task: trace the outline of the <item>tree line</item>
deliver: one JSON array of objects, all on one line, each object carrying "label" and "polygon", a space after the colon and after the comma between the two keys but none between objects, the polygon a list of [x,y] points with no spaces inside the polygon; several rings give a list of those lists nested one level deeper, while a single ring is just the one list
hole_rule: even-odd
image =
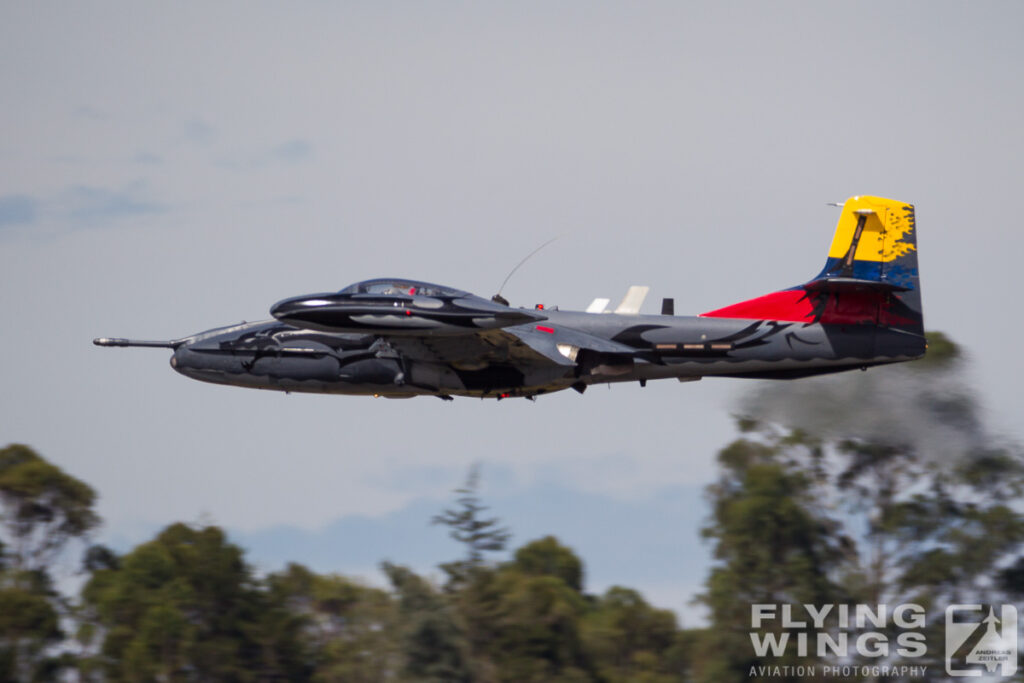
[{"label": "tree line", "polygon": [[[957,344],[934,332],[927,359],[903,366],[794,384],[764,384],[748,395],[736,420],[738,438],[718,452],[719,477],[707,489],[708,518],[703,531],[715,558],[699,601],[707,608],[707,625],[681,629],[673,612],[650,605],[637,590],[616,586],[598,595],[585,591],[583,561],[552,535],[508,551],[509,531],[483,505],[475,468],[451,504],[432,519],[462,545],[462,556],[440,566],[440,581],[385,561],[386,589],[296,564],[259,576],[220,527],[175,523],[124,554],[86,543],[99,524],[93,489],[21,444],[0,449],[0,681],[491,681],[709,682],[837,680],[821,670],[823,662],[876,665],[899,662],[897,625],[840,623],[838,607],[817,623],[806,619],[797,628],[777,618],[783,606],[918,605],[913,674],[854,668],[849,680],[945,680],[942,641],[944,607],[963,602],[1018,602],[1024,595],[1024,517],[1015,501],[1024,483],[1024,464],[1015,445],[992,436],[982,422],[979,405],[962,373],[963,355]],[[788,646],[775,651],[763,644],[801,635],[813,644],[820,635],[853,643],[867,633],[869,647],[849,646],[842,656]],[[85,582],[77,596],[62,595],[54,582],[57,565],[79,551]],[[755,605],[769,605],[757,630],[751,624]]]},{"label": "tree line", "polygon": [[381,566],[391,586],[385,590],[338,574],[319,574],[297,563],[260,577],[246,561],[244,552],[218,527],[175,523],[123,555],[102,546],[88,546],[81,559],[86,582],[75,598],[59,594],[52,575],[56,563],[75,541],[85,540],[100,521],[94,511],[95,491],[24,446],[14,444],[0,450],[0,491],[4,544],[0,548],[0,681],[47,681],[70,677],[84,681],[575,681],[612,680],[680,681],[691,643],[671,611],[653,607],[635,590],[615,586],[599,596],[584,593],[582,563],[575,553],[550,536],[522,545],[505,562],[490,559],[505,550],[510,534],[484,512],[474,470],[453,506],[433,518],[466,548],[464,556],[441,566],[446,581],[439,584],[402,566],[385,562]]}]

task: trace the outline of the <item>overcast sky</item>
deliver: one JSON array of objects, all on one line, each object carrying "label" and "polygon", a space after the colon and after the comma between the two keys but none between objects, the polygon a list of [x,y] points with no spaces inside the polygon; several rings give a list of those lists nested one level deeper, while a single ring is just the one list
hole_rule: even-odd
[{"label": "overcast sky", "polygon": [[709,553],[697,537],[707,510],[702,488],[715,476],[714,452],[734,436],[729,415],[748,386],[737,380],[600,387],[527,401],[408,400],[286,395],[201,384],[175,374],[164,350],[94,348],[93,336],[179,337],[222,324],[263,318],[274,301],[378,276],[418,277],[490,296],[517,261],[545,240],[561,236],[518,271],[503,292],[514,304],[583,309],[597,295],[617,300],[631,283],[652,285],[647,311],[672,295],[678,313],[698,313],[804,281],[819,272],[839,211],[825,205],[855,194],[877,194],[916,203],[926,324],[965,344],[992,429],[1020,438],[1020,263],[1024,239],[1017,217],[1024,155],[1024,4],[927,1],[892,3],[528,3],[0,3],[0,309],[4,312],[0,377],[0,443],[24,442],[99,490],[103,540],[125,550],[173,520],[212,521],[228,528],[264,570],[289,559],[374,579],[375,563],[385,558],[424,570],[459,551],[426,521],[448,501],[472,462],[483,463],[483,496],[514,533],[514,545],[553,532],[587,562],[589,590],[625,583],[693,620],[688,601],[706,575]]}]

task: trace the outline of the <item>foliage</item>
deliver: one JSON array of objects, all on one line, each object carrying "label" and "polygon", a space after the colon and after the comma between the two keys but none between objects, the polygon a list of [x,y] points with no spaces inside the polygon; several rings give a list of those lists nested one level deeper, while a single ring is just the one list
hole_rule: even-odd
[{"label": "foliage", "polygon": [[[357,683],[383,680],[383,673],[396,669],[399,653],[396,641],[397,614],[394,602],[386,591],[368,587],[339,575],[319,575],[300,565],[290,564],[284,571],[267,577],[264,583],[269,597],[262,632],[270,637],[263,652],[293,654],[301,652],[312,662],[311,680],[316,681],[341,681]],[[293,671],[300,669],[297,661],[289,668]]]},{"label": "foliage", "polygon": [[[743,438],[730,444],[718,454],[722,475],[708,490],[712,506],[712,521],[704,530],[705,536],[714,540],[717,565],[711,571],[702,600],[709,606],[714,627],[709,635],[712,657],[702,673],[702,681],[747,681],[752,666],[768,663],[794,667],[811,663],[789,652],[785,658],[774,658],[769,662],[758,661],[749,639],[751,604],[830,604],[843,601],[842,589],[829,577],[849,551],[849,539],[837,533],[838,526],[824,514],[815,495],[814,467],[797,468],[792,461],[793,440],[766,443]],[[820,456],[813,444],[806,454],[812,459]]]},{"label": "foliage", "polygon": [[100,522],[93,509],[95,494],[89,486],[46,461],[28,446],[12,444],[0,450],[0,525],[3,531],[0,541],[0,680],[36,680],[53,679],[64,666],[64,658],[55,653],[55,647],[65,639],[60,620],[67,614],[65,602],[54,588],[51,573],[60,555],[73,539],[83,538]]},{"label": "foliage", "polygon": [[530,576],[510,567],[499,571],[495,579],[494,636],[485,647],[504,681],[541,681],[561,678],[565,680],[584,680],[588,666],[579,631],[579,624],[586,607],[581,595],[557,576]]},{"label": "foliage", "polygon": [[459,496],[457,500],[458,507],[446,509],[432,519],[432,523],[448,526],[450,537],[466,546],[466,555],[464,559],[442,565],[442,569],[448,574],[450,586],[456,587],[462,582],[470,580],[472,573],[483,566],[485,553],[498,552],[504,549],[510,535],[507,529],[500,526],[497,518],[482,518],[482,513],[488,509],[482,503],[477,491],[479,484],[479,467],[475,465],[470,468],[466,482],[461,488],[454,490]]},{"label": "foliage", "polygon": [[583,564],[573,551],[550,536],[523,545],[506,564],[486,561],[484,556],[508,535],[493,519],[484,528],[476,524],[483,507],[472,486],[459,492],[466,516],[454,516],[458,529],[483,529],[483,535],[460,536],[467,547],[467,558],[454,564],[461,569],[442,589],[407,568],[385,562],[381,567],[391,584],[391,591],[368,587],[342,576],[317,574],[297,563],[258,579],[244,560],[243,550],[229,542],[221,529],[174,524],[121,557],[100,545],[88,549],[82,562],[91,577],[82,591],[77,635],[84,651],[77,663],[82,680],[250,681],[262,680],[371,682],[640,681],[663,683],[681,680],[690,653],[671,613],[650,607],[636,591],[615,587],[599,598],[582,594]]},{"label": "foliage", "polygon": [[196,529],[179,523],[169,526],[154,539],[120,558],[115,566],[96,570],[82,592],[84,625],[79,634],[85,645],[92,645],[99,637],[98,650],[83,668],[90,673],[101,672],[113,680],[247,680],[255,674],[264,677],[289,677],[303,672],[307,664],[292,656],[296,622],[289,622],[283,632],[265,618],[269,600],[258,590],[250,568],[244,563],[242,550],[227,541],[222,531],[215,527]]},{"label": "foliage", "polygon": [[430,682],[448,682],[472,681],[468,647],[464,633],[449,602],[426,581],[406,568],[384,562],[382,568],[389,578],[397,594],[400,614],[403,626],[400,632],[403,656],[402,674],[411,680]]},{"label": "foliage", "polygon": [[675,616],[671,611],[651,607],[636,590],[615,586],[607,590],[582,620],[582,635],[585,649],[592,654],[595,667],[603,679],[613,682],[638,681],[656,683],[680,680],[679,676],[684,670],[688,653],[681,639]]},{"label": "foliage", "polygon": [[514,566],[526,575],[553,576],[558,578],[575,591],[582,591],[583,583],[583,573],[582,562],[571,550],[559,544],[553,536],[548,536],[539,540],[531,542],[515,551]]},{"label": "foliage", "polygon": [[33,589],[26,588],[26,581],[22,580],[16,585],[0,585],[0,680],[35,680],[51,668],[52,660],[47,654],[47,650],[61,641],[63,636],[59,623],[59,614],[54,603],[55,593],[48,587],[37,586]]},{"label": "foliage", "polygon": [[[929,362],[906,368],[893,368],[788,387],[764,389],[747,402],[748,413],[736,421],[743,438],[720,451],[721,478],[708,489],[713,514],[704,534],[714,541],[716,560],[702,599],[711,611],[712,656],[702,663],[701,680],[748,680],[753,665],[797,665],[801,661],[789,647],[784,657],[757,658],[750,642],[752,604],[890,604],[915,603],[928,610],[928,623],[924,631],[931,657],[942,655],[940,626],[946,604],[991,600],[999,587],[1014,591],[1024,560],[1008,567],[1024,543],[1024,515],[1012,502],[1024,483],[1024,462],[1015,448],[998,442],[985,431],[976,401],[954,371],[963,353],[945,335],[930,333]],[[942,670],[942,660],[916,660]],[[772,634],[773,622],[759,628],[760,634]]]},{"label": "foliage", "polygon": [[683,680],[691,651],[671,612],[650,607],[636,591],[618,586],[597,597],[581,593],[583,566],[577,555],[550,536],[524,545],[505,564],[480,562],[457,587],[440,588],[407,568],[385,562],[381,567],[391,583],[391,592],[366,586],[342,576],[318,574],[296,563],[259,580],[245,562],[241,549],[228,542],[221,529],[174,524],[122,557],[95,546],[85,556],[92,576],[82,592],[78,635],[84,651],[77,664],[82,680],[259,681],[403,682],[638,681],[664,683]]},{"label": "foliage", "polygon": [[7,551],[8,559],[16,569],[31,570],[43,568],[52,563],[57,555],[70,539],[83,537],[100,522],[93,509],[96,494],[89,486],[45,460],[26,445],[12,444],[0,450],[0,516],[9,544]]},{"label": "foliage", "polygon": [[948,368],[963,357],[963,353],[960,347],[943,332],[932,331],[927,334],[928,345],[924,358],[912,364],[910,368],[914,370],[923,370],[928,371],[934,368]]}]

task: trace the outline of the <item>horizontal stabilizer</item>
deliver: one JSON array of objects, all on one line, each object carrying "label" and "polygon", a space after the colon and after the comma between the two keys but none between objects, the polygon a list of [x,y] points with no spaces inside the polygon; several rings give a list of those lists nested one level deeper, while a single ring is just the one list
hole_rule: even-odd
[{"label": "horizontal stabilizer", "polygon": [[595,298],[587,308],[586,313],[603,313],[610,302],[610,299],[604,298]]},{"label": "horizontal stabilizer", "polygon": [[617,314],[638,314],[643,303],[650,289],[648,286],[637,286],[635,285],[630,287],[625,296],[614,312]]},{"label": "horizontal stabilizer", "polygon": [[833,292],[874,290],[875,291],[908,291],[908,287],[901,286],[890,282],[855,278],[833,277],[827,277],[814,280],[803,285],[804,289],[814,292],[821,291]]}]

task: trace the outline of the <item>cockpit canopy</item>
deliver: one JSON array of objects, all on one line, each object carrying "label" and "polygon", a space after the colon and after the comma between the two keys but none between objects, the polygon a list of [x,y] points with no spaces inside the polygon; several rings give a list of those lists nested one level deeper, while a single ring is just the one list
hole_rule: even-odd
[{"label": "cockpit canopy", "polygon": [[384,278],[363,281],[351,285],[339,291],[338,294],[360,294],[395,295],[438,297],[458,297],[467,296],[468,292],[430,283],[411,280],[388,279]]}]

